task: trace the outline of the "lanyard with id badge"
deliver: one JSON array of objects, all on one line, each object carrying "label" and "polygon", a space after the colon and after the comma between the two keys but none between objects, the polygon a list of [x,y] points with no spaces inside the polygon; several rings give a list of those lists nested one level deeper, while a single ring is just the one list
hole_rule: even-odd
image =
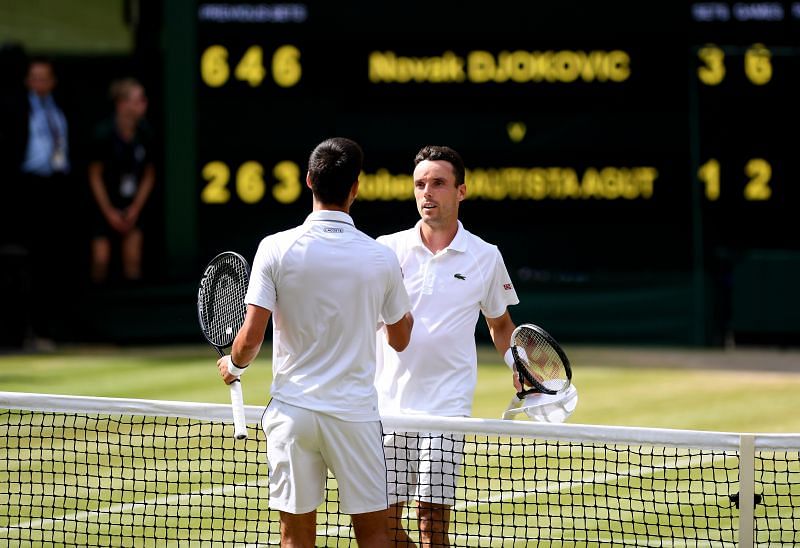
[{"label": "lanyard with id badge", "polygon": [[68,168],[68,164],[66,148],[66,139],[63,131],[59,123],[58,112],[52,101],[48,102],[40,100],[40,108],[44,115],[51,136],[53,149],[50,159],[50,165],[52,170],[56,172],[65,172]]},{"label": "lanyard with id badge", "polygon": [[[120,175],[120,181],[119,192],[120,196],[127,199],[134,197],[138,189],[138,178],[135,173],[127,172],[122,172]],[[145,150],[141,143],[135,146],[133,151],[134,163],[139,164],[144,160]]]}]

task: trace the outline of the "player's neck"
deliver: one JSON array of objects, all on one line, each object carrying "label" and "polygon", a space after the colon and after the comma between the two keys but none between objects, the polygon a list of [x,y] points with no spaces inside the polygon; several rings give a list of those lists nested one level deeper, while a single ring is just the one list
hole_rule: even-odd
[{"label": "player's neck", "polygon": [[337,211],[349,214],[349,206],[346,206],[334,204],[324,204],[315,199],[314,198],[313,203],[312,211]]},{"label": "player's neck", "polygon": [[433,225],[423,222],[420,229],[420,236],[425,247],[435,254],[448,247],[455,237],[458,230],[458,221],[443,226],[437,225]]}]

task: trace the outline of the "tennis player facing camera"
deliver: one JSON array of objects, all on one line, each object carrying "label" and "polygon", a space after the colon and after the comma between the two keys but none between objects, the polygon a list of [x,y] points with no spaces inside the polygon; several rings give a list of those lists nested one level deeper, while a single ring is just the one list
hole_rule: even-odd
[{"label": "tennis player facing camera", "polygon": [[[379,347],[377,385],[381,414],[419,414],[445,416],[470,416],[477,378],[477,358],[475,331],[480,312],[484,314],[493,342],[510,368],[514,363],[508,346],[515,326],[506,308],[519,302],[498,248],[467,231],[458,219],[459,205],[466,196],[465,169],[460,155],[453,149],[442,146],[426,146],[415,156],[414,194],[421,219],[413,228],[377,238],[397,255],[404,274],[404,283],[411,299],[415,320],[410,345],[403,351],[381,342]],[[428,436],[393,431],[385,436],[390,501],[390,530],[396,546],[414,546],[401,524],[403,505],[416,499],[421,545],[426,546],[449,546],[448,528],[464,446],[463,435]],[[521,390],[518,379],[513,375],[516,390]]]},{"label": "tennis player facing camera", "polygon": [[224,381],[231,384],[258,355],[271,314],[273,318],[273,378],[270,401],[261,423],[268,439],[270,507],[280,511],[282,546],[314,547],[316,533],[316,509],[323,501],[328,468],[337,478],[341,510],[351,515],[357,543],[362,547],[389,546],[387,476],[375,385],[376,350],[375,325],[383,321],[386,344],[400,352],[408,345],[413,323],[409,301],[396,255],[355,228],[349,210],[357,194],[363,154],[358,144],[345,138],[331,138],[318,145],[310,155],[307,182],[313,193],[313,210],[301,226],[264,238],[258,247],[246,297],[247,309],[244,324],[234,340],[231,353],[217,362]]}]

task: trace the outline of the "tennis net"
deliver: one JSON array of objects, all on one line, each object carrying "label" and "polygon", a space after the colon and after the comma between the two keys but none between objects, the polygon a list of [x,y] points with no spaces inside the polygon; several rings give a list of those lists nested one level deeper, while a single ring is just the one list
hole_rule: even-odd
[{"label": "tennis net", "polygon": [[[800,435],[721,433],[677,430],[547,424],[480,419],[384,416],[383,426],[405,444],[418,443],[420,439],[463,440],[455,445],[463,462],[451,514],[450,541],[453,546],[800,546]],[[279,544],[278,514],[268,509],[266,440],[258,425],[263,408],[248,405],[249,439],[234,441],[229,405],[81,397],[0,392],[0,543],[17,546],[57,545],[72,546],[266,546]],[[329,476],[325,501],[318,510],[317,546],[356,546],[349,518],[339,512],[335,478]],[[413,505],[402,523],[413,539],[419,539]]]}]

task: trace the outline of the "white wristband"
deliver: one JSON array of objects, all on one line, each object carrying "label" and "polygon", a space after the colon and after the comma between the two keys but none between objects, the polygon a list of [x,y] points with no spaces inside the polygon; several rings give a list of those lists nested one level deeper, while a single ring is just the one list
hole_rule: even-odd
[{"label": "white wristband", "polygon": [[512,349],[509,347],[505,353],[503,359],[504,357],[504,361],[509,368],[513,371],[515,371],[515,363],[513,355]]},{"label": "white wristband", "polygon": [[238,367],[233,363],[230,355],[228,355],[228,368],[227,366],[228,373],[236,377],[240,377],[246,370],[247,366],[243,367]]}]

